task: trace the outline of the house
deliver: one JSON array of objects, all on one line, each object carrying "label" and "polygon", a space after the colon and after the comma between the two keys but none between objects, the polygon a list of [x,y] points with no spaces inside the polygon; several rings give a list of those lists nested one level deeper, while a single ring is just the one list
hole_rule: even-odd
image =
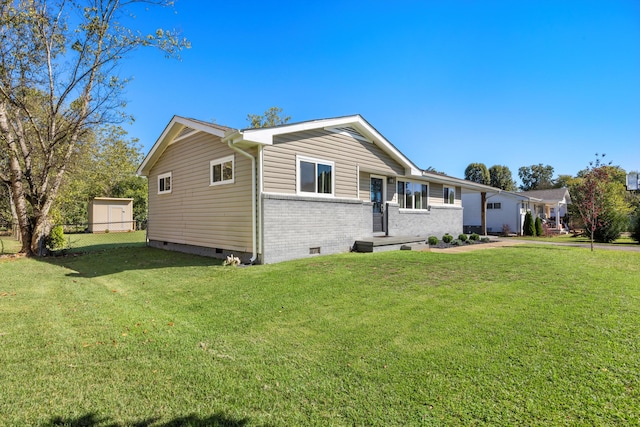
[{"label": "house", "polygon": [[88,231],[92,233],[117,232],[126,232],[135,230],[135,224],[133,220],[133,198],[121,198],[95,197],[89,204],[88,208],[89,222]]},{"label": "house", "polygon": [[[531,212],[534,218],[540,217],[556,232],[561,232],[566,230],[563,219],[567,213],[567,205],[572,202],[567,188],[562,188],[557,189],[535,190],[524,192],[512,192],[495,189],[485,198],[486,220],[486,233],[501,233],[505,231],[522,235],[525,215],[527,211]],[[464,211],[464,231],[481,231],[481,215],[482,201],[480,193],[469,193],[463,195]],[[559,216],[560,222],[556,221]]]},{"label": "house", "polygon": [[379,245],[423,240],[432,235],[440,237],[446,233],[456,236],[463,231],[462,193],[490,188],[457,178],[422,171],[360,115],[353,115],[264,128],[239,130],[178,116],[173,117],[138,169],[138,173],[149,178],[148,242],[150,246],[220,257],[234,254],[246,262],[270,263],[322,254],[346,252],[358,247],[357,242]]}]

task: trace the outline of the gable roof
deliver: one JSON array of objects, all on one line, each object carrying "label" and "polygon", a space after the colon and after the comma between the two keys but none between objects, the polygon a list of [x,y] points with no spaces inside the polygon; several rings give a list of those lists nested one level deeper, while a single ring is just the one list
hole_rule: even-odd
[{"label": "gable roof", "polygon": [[235,129],[194,119],[177,116],[173,117],[151,149],[137,170],[137,174],[143,176],[148,176],[149,172],[152,167],[168,147],[175,142],[194,132],[205,132],[222,138],[228,133]]},{"label": "gable roof", "polygon": [[545,202],[554,202],[552,203],[562,202],[571,203],[571,200],[569,192],[567,188],[554,188],[556,189],[534,190],[528,191],[521,193],[527,196],[535,198],[540,199]]},{"label": "gable roof", "polygon": [[494,193],[503,193],[504,191],[498,188],[493,187],[464,179],[453,177],[445,174],[423,171],[422,176],[426,178],[431,182],[438,183],[445,185],[452,185],[462,187],[463,194],[469,192],[475,193],[479,192]]},{"label": "gable roof", "polygon": [[340,133],[346,133],[357,139],[364,139],[377,145],[392,158],[404,167],[407,175],[421,176],[421,170],[359,114],[355,115],[314,120],[263,128],[248,128],[228,133],[224,140],[239,146],[273,145],[274,136],[316,129],[322,129]]}]

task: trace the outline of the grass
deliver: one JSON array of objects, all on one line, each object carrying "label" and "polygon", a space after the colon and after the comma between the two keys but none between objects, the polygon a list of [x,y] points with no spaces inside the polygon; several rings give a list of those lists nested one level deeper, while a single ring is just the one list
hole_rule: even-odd
[{"label": "grass", "polygon": [[[590,238],[585,236],[574,236],[571,234],[558,234],[560,235],[534,237],[528,236],[517,236],[518,239],[561,243],[584,244],[590,244]],[[637,246],[640,244],[624,233],[620,238],[608,244],[595,242],[596,245],[614,245],[633,246]]]},{"label": "grass", "polygon": [[0,425],[78,426],[280,425],[420,425],[433,426],[504,425],[638,425],[640,417],[640,253],[609,251],[592,252],[579,248],[521,245],[459,254],[402,251],[377,254],[344,254],[249,268],[221,267],[216,260],[145,248],[126,248],[63,258],[0,260],[0,361]]},{"label": "grass", "polygon": [[[139,230],[141,231],[114,233],[102,233],[98,234],[88,233],[66,233],[65,237],[67,245],[64,251],[72,253],[79,253],[126,247],[140,247],[145,245],[146,239],[146,230]],[[0,236],[0,254],[16,254],[21,248],[21,244],[10,236]]]}]

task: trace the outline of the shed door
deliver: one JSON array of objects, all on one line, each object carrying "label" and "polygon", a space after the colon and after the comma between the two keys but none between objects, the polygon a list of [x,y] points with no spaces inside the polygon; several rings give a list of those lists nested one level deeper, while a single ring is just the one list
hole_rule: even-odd
[{"label": "shed door", "polygon": [[120,231],[127,230],[127,225],[125,215],[125,208],[118,206],[110,206],[109,209],[109,221],[108,219],[109,224],[108,229],[115,231]]}]

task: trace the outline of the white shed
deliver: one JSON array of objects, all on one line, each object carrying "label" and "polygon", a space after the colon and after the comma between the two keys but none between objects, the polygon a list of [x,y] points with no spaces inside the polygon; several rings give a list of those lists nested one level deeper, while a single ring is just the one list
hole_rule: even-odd
[{"label": "white shed", "polygon": [[90,202],[88,210],[89,218],[89,225],[88,230],[93,233],[116,232],[126,232],[135,230],[135,224],[133,220],[133,198],[115,198],[99,197]]}]

